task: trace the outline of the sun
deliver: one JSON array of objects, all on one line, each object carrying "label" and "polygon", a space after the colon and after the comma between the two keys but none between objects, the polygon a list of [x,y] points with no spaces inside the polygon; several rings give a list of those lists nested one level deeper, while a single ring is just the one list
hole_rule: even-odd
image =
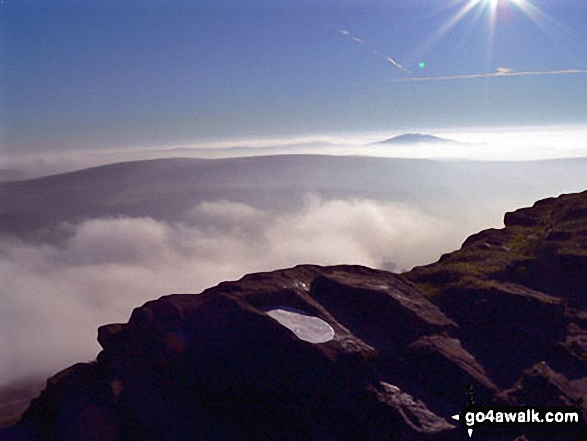
[{"label": "sun", "polygon": [[530,0],[468,0],[466,3],[465,8],[481,7],[482,8],[488,10],[490,14],[490,18],[494,18],[497,10],[502,7],[509,7],[514,6],[528,14],[530,10],[531,5]]},{"label": "sun", "polygon": [[546,22],[553,22],[555,21],[533,4],[531,0],[467,0],[467,4],[471,8],[480,8],[485,11],[487,11],[489,23],[489,43],[491,48],[496,27],[498,14],[498,11],[503,8],[515,8],[519,10],[536,25],[543,30]]},{"label": "sun", "polygon": [[532,4],[532,0],[465,0],[462,10],[468,11],[474,8],[480,8],[489,11],[490,20],[495,20],[496,11],[502,7],[515,7],[524,13],[529,18],[536,23],[539,17],[545,18],[546,14]]},{"label": "sun", "polygon": [[[573,35],[572,31],[564,25],[534,4],[538,0],[446,0],[446,4],[438,10],[437,14],[444,14],[448,10],[453,10],[452,15],[424,41],[417,50],[416,58],[420,58],[422,54],[427,52],[432,48],[448,33],[465,18],[469,19],[468,33],[473,29],[487,29],[487,56],[488,62],[492,61],[495,36],[498,29],[501,12],[512,11],[520,12],[525,18],[529,20],[548,37],[552,38],[557,34]],[[481,21],[486,21],[486,26],[475,26]]]},{"label": "sun", "polygon": [[512,4],[517,6],[520,7],[529,2],[529,0],[473,0],[473,3],[478,4],[483,4],[488,5],[492,8],[495,8],[501,5]]},{"label": "sun", "polygon": [[499,10],[508,8],[519,10],[529,19],[542,30],[546,32],[546,26],[557,22],[532,3],[534,0],[452,0],[450,7],[460,4],[461,5],[456,11],[426,42],[423,49],[426,50],[435,45],[445,35],[462,20],[470,14],[473,14],[473,23],[485,18],[488,22],[488,30],[489,52],[491,52],[498,19]]}]

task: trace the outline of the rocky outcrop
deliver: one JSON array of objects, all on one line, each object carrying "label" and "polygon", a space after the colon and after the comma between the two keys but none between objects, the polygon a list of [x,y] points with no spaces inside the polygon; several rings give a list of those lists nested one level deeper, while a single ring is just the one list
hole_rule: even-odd
[{"label": "rocky outcrop", "polygon": [[449,317],[459,324],[460,342],[471,351],[501,391],[495,396],[511,405],[574,405],[587,414],[587,191],[539,201],[532,207],[505,214],[505,229],[487,230],[467,238],[460,250],[442,257],[438,263],[415,269],[404,276],[414,283]]},{"label": "rocky outcrop", "polygon": [[[399,275],[358,266],[321,267],[306,265],[274,272],[248,275],[236,282],[225,282],[198,295],[169,295],[135,309],[128,323],[101,327],[97,337],[103,349],[94,363],[75,365],[50,379],[43,394],[31,404],[19,424],[4,435],[10,439],[67,440],[79,439],[124,440],[456,440],[463,434],[450,417],[462,409],[472,384],[477,403],[519,405],[573,405],[587,410],[587,270],[587,192],[538,202],[534,207],[507,214],[505,229],[485,231],[469,238],[459,250],[430,265]],[[498,438],[513,440],[520,432]]]},{"label": "rocky outcrop", "polygon": [[[293,269],[246,276],[241,281],[221,284],[199,295],[172,295],[150,302],[134,311],[128,324],[106,326],[99,329],[99,341],[103,348],[96,363],[77,365],[51,379],[46,390],[24,415],[21,428],[43,439],[81,439],[89,433],[100,432],[104,439],[172,440],[279,439],[430,439],[450,439],[454,426],[396,384],[398,380],[409,385],[404,372],[395,372],[400,359],[408,356],[406,345],[426,335],[455,334],[457,326],[410,284],[393,274],[360,267],[330,267],[301,266]],[[268,314],[277,309],[319,319],[333,330],[330,340],[317,344],[298,337],[304,332],[293,332]],[[66,415],[67,427],[59,425]],[[488,383],[480,371],[475,374]]]}]

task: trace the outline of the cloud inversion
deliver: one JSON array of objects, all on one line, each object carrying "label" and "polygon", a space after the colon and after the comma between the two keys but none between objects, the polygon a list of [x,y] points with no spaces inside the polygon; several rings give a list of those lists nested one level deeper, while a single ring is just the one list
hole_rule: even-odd
[{"label": "cloud inversion", "polygon": [[234,280],[249,272],[267,271],[303,263],[329,264],[350,263],[379,267],[385,262],[393,262],[401,269],[432,261],[461,239],[453,225],[405,205],[361,199],[343,199],[325,200],[310,196],[301,210],[285,214],[277,214],[232,201],[206,202],[193,208],[193,224],[163,222],[145,218],[93,219],[76,226],[72,237],[60,245],[37,245],[5,240],[0,243],[0,277],[3,287],[0,300],[0,385],[29,375],[49,375],[75,362],[93,359],[99,349],[96,339],[96,329],[102,324],[127,321],[133,308],[149,300],[171,293],[197,293],[224,280]]}]

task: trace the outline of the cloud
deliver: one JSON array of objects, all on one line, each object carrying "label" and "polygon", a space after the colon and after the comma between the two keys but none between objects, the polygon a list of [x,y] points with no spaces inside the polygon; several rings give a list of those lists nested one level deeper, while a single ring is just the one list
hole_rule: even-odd
[{"label": "cloud", "polygon": [[166,223],[147,218],[92,219],[74,227],[74,234],[64,243],[57,245],[39,245],[7,240],[0,242],[0,278],[3,284],[0,301],[0,384],[33,375],[48,375],[75,362],[91,360],[97,355],[96,329],[102,324],[127,321],[133,308],[149,300],[171,293],[197,293],[224,280],[237,279],[247,273],[289,267],[299,263],[334,264],[342,263],[361,264],[376,267],[392,262],[403,268],[432,261],[462,239],[453,225],[404,205],[362,199],[328,200],[308,196],[301,210],[284,214],[276,214],[231,201],[205,202],[193,208],[193,223]]},{"label": "cloud", "polygon": [[517,72],[509,68],[501,68],[503,67],[497,69],[497,71],[492,73],[470,74],[462,75],[442,76],[424,77],[417,77],[398,79],[390,79],[389,82],[414,82],[437,81],[447,81],[467,79],[489,78],[502,77],[534,76],[541,75],[557,75],[580,74],[587,74],[587,70],[577,69],[562,70],[542,71],[531,71]]},{"label": "cloud", "polygon": [[504,75],[509,74],[515,72],[514,69],[509,68],[505,67],[498,67],[497,69],[497,73],[500,74]]},{"label": "cloud", "polygon": [[364,45],[365,43],[364,41],[359,38],[355,37],[352,37],[352,40],[357,43],[360,44]]}]

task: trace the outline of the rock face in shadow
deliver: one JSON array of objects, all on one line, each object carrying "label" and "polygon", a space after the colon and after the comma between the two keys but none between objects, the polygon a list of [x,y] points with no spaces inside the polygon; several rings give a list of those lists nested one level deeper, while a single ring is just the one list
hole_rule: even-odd
[{"label": "rock face in shadow", "polygon": [[[484,231],[469,238],[457,252],[441,257],[440,262],[400,275],[358,266],[317,267],[309,265],[246,276],[236,282],[225,282],[198,295],[169,295],[135,309],[128,323],[102,326],[97,337],[103,349],[95,362],[75,365],[49,379],[44,393],[30,405],[19,424],[4,434],[6,439],[57,440],[456,440],[464,434],[449,417],[462,409],[471,384],[478,403],[517,405],[575,405],[587,411],[587,362],[587,192],[538,202],[533,207],[506,214],[505,229]],[[520,432],[498,438],[513,440]]]},{"label": "rock face in shadow", "polygon": [[0,386],[0,429],[10,426],[16,423],[26,408],[28,408],[31,400],[39,395],[44,388],[45,381],[43,378],[31,377],[6,386]]},{"label": "rock face in shadow", "polygon": [[[103,432],[103,439],[159,440],[306,439],[450,439],[453,426],[408,392],[395,385],[397,374],[389,361],[400,358],[406,344],[428,334],[453,335],[457,326],[410,284],[393,274],[360,267],[331,267],[301,266],[293,269],[246,276],[240,281],[221,284],[198,295],[172,295],[148,303],[134,311],[128,324],[100,327],[98,339],[103,348],[96,363],[75,366],[53,378],[42,396],[36,400],[23,417],[21,428],[43,439],[83,439],[91,433]],[[327,322],[334,332],[333,339],[317,344],[305,341],[266,313],[277,308],[295,310]],[[373,310],[373,315],[367,326],[361,326],[363,314]]]}]

